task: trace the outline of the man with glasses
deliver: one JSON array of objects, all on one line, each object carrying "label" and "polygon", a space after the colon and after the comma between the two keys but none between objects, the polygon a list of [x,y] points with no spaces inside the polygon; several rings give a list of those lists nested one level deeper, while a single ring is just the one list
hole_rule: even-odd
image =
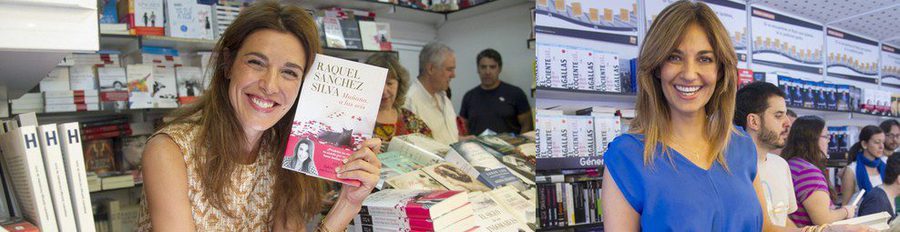
[{"label": "man with glasses", "polygon": [[879,127],[884,131],[885,135],[884,147],[885,151],[885,155],[889,156],[900,153],[900,122],[894,119],[890,119],[881,123]]}]

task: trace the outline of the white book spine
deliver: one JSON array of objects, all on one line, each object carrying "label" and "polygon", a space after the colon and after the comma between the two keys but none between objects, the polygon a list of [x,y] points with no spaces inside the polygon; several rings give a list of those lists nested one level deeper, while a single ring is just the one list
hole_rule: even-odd
[{"label": "white book spine", "polygon": [[60,146],[63,153],[63,159],[74,212],[78,230],[84,232],[95,231],[91,199],[89,193],[89,189],[86,178],[86,173],[81,142],[81,134],[78,122],[58,124],[58,133],[60,137]]},{"label": "white book spine", "polygon": [[42,231],[47,232],[53,232],[58,231],[55,214],[42,158],[36,127],[32,125],[27,125],[13,130],[3,136],[6,144],[11,148],[10,153],[4,154],[10,169],[10,174],[13,180],[16,194],[25,215],[32,222]]},{"label": "white book spine", "polygon": [[38,127],[38,135],[43,156],[43,161],[50,190],[58,227],[62,229],[71,228],[76,228],[68,186],[66,179],[66,175],[59,143],[60,137],[57,132],[57,124],[46,124]]}]

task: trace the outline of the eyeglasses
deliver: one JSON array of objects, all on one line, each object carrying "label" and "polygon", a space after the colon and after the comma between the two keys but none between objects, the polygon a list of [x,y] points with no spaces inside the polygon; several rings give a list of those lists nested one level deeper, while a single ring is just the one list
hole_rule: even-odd
[{"label": "eyeglasses", "polygon": [[900,134],[887,133],[886,136],[886,138],[897,139],[895,138],[900,138]]}]

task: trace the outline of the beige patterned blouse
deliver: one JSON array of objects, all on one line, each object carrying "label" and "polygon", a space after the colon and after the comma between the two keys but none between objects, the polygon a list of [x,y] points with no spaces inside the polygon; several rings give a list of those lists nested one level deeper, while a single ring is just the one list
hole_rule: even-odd
[{"label": "beige patterned blouse", "polygon": [[[192,217],[197,231],[270,231],[270,223],[269,213],[272,206],[272,186],[275,176],[269,171],[275,161],[272,155],[260,155],[253,164],[239,165],[234,174],[231,188],[226,188],[226,206],[238,217],[230,217],[221,210],[213,207],[204,199],[199,175],[200,171],[197,167],[198,158],[193,141],[198,134],[200,127],[196,124],[185,123],[167,126],[153,135],[164,134],[170,136],[179,147],[183,155],[187,168],[188,184],[188,194],[192,211]],[[146,200],[146,192],[143,192],[141,198],[141,210],[138,225],[138,231],[150,231],[152,227]]]}]

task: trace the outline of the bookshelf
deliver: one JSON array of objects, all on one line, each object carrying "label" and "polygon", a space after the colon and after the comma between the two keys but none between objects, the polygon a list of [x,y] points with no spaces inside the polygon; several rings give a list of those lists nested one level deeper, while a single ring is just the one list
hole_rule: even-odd
[{"label": "bookshelf", "polygon": [[587,223],[583,224],[579,224],[559,227],[542,228],[535,230],[538,232],[547,232],[570,231],[603,231],[603,223]]},{"label": "bookshelf", "polygon": [[[192,54],[199,51],[211,51],[215,48],[217,41],[215,40],[196,39],[169,37],[163,36],[145,36],[110,34],[101,34],[100,41],[101,48],[111,50],[118,50],[125,54],[130,51],[134,51],[144,46],[166,47],[175,49],[185,54]],[[387,52],[396,54],[396,51],[381,51],[354,49],[323,48],[322,53],[328,55],[352,59],[363,59],[374,53]]]},{"label": "bookshelf", "polygon": [[288,0],[287,3],[302,5],[312,9],[319,9],[333,7],[364,10],[374,12],[377,18],[381,18],[400,21],[426,23],[426,24],[437,25],[447,21],[467,18],[512,6],[533,1],[525,0],[491,0],[466,8],[454,11],[444,12],[438,12],[409,7],[392,3],[382,2],[375,0],[362,0],[344,1],[322,0]]}]

